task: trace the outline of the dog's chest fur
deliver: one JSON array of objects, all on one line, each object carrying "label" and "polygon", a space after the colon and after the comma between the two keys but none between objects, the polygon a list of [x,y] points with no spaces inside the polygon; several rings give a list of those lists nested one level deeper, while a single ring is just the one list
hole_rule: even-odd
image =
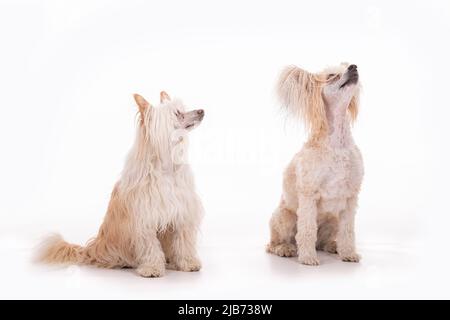
[{"label": "dog's chest fur", "polygon": [[348,148],[328,148],[314,149],[304,148],[296,155],[286,171],[284,185],[285,194],[284,198],[288,205],[292,210],[296,210],[298,203],[298,194],[314,197],[317,201],[319,212],[326,213],[338,213],[346,207],[347,199],[356,196],[359,191],[363,175],[363,167],[361,155],[357,147],[354,145]]},{"label": "dog's chest fur", "polygon": [[189,166],[185,165],[184,167],[175,172],[169,173],[162,173],[157,176],[149,177],[149,181],[140,187],[138,194],[135,194],[134,198],[132,211],[138,228],[145,230],[157,228],[158,229],[163,229],[169,226],[179,226],[185,224],[197,224],[201,218],[203,210],[200,200],[196,193],[192,175]]},{"label": "dog's chest fur", "polygon": [[320,165],[322,166],[321,171],[323,176],[319,180],[319,192],[321,200],[325,202],[328,200],[335,199],[350,198],[359,192],[362,179],[362,161],[359,152],[356,148],[331,150],[325,153],[323,161]]}]

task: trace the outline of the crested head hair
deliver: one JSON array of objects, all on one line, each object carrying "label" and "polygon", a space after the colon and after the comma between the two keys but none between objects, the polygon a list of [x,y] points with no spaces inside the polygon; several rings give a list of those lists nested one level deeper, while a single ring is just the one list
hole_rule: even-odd
[{"label": "crested head hair", "polygon": [[348,110],[351,121],[352,123],[357,120],[356,119],[358,115],[359,109],[359,92],[357,92],[355,96],[352,99],[349,105]]},{"label": "crested head hair", "polygon": [[305,128],[313,135],[320,134],[327,130],[326,112],[324,102],[321,95],[321,83],[315,75],[293,65],[287,67],[282,71],[278,81],[277,92],[282,104],[287,110],[290,113],[304,121]]},{"label": "crested head hair", "polygon": [[[287,66],[282,70],[277,83],[277,95],[286,111],[296,117],[302,120],[307,131],[312,139],[317,139],[322,137],[327,134],[328,128],[326,107],[322,92],[323,89],[330,79],[327,77],[331,74],[340,74],[346,69],[347,64],[341,64],[339,67],[329,68],[319,73],[311,73],[294,65]],[[358,112],[358,94],[355,94],[348,107],[348,115],[353,122],[355,120]]]}]

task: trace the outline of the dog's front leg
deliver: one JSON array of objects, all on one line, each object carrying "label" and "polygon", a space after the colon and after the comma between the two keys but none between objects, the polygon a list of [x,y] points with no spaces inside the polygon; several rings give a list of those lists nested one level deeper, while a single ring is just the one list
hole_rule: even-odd
[{"label": "dog's front leg", "polygon": [[172,235],[171,243],[170,248],[170,259],[169,268],[181,271],[191,272],[194,271],[199,271],[201,268],[201,263],[198,257],[196,249],[196,242],[197,228],[194,226],[186,226],[175,229]]},{"label": "dog's front leg", "polygon": [[317,202],[312,195],[299,195],[299,203],[297,211],[297,233],[295,238],[298,246],[298,258],[301,263],[307,265],[318,265],[319,263],[316,250],[317,233],[318,229],[317,224]]},{"label": "dog's front leg", "polygon": [[339,218],[339,222],[337,238],[337,251],[341,259],[342,260],[348,262],[359,262],[360,256],[356,252],[355,246],[354,223],[354,217],[356,212],[357,202],[357,196],[352,198],[348,199],[346,209],[341,212]]},{"label": "dog's front leg", "polygon": [[146,277],[162,277],[165,273],[165,257],[160,243],[157,237],[156,231],[152,231],[148,234],[147,234],[135,244],[136,248],[136,255],[138,264],[137,271],[141,276]]}]

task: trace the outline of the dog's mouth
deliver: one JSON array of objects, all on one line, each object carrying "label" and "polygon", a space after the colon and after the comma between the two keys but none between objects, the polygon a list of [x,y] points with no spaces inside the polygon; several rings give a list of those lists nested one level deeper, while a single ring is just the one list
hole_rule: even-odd
[{"label": "dog's mouth", "polygon": [[191,129],[195,127],[198,123],[199,122],[194,122],[190,124],[189,124],[184,128],[186,129]]},{"label": "dog's mouth", "polygon": [[346,73],[346,79],[344,83],[342,84],[341,84],[340,88],[343,88],[349,85],[358,83],[359,77],[359,75],[356,66],[350,70],[350,67]]}]

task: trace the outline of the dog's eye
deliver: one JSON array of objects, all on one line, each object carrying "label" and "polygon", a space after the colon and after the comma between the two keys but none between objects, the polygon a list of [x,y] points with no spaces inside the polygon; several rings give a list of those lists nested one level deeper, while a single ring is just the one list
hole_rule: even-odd
[{"label": "dog's eye", "polygon": [[184,118],[184,114],[182,114],[178,109],[175,113],[175,114],[178,118],[183,119]]},{"label": "dog's eye", "polygon": [[328,80],[329,80],[336,77],[336,74],[328,74],[327,79]]}]

